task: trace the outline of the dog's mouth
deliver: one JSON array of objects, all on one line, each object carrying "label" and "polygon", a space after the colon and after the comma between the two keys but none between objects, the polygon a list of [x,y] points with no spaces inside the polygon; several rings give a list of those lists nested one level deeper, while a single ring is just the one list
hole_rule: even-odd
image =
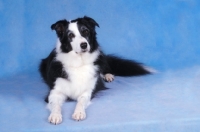
[{"label": "dog's mouth", "polygon": [[83,49],[82,52],[84,53],[88,51],[87,49]]},{"label": "dog's mouth", "polygon": [[80,54],[88,52],[88,50],[86,49],[82,49],[81,52],[76,52],[76,54]]}]

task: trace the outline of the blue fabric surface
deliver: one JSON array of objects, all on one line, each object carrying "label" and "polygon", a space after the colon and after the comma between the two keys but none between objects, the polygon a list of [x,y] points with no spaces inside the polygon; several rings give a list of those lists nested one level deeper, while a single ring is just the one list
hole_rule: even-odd
[{"label": "blue fabric surface", "polygon": [[[32,1],[22,0],[0,0],[0,88],[0,131],[4,132],[9,131],[40,131],[85,131],[89,132],[108,131],[142,131],[153,132],[168,131],[195,132],[200,130],[200,112],[199,108],[200,92],[200,51],[200,15],[200,0],[131,0],[119,0],[111,1],[103,0],[99,1],[93,0],[78,0],[74,1],[62,0],[36,0]],[[56,38],[55,32],[50,29],[51,24],[61,19],[74,19],[85,15],[90,16],[98,22],[100,26],[97,30],[98,35],[97,37],[102,49],[107,53],[115,54],[130,59],[138,60],[159,71],[156,75],[128,78],[117,77],[113,83],[106,84],[110,89],[100,93],[98,97],[93,100],[91,105],[87,110],[87,119],[81,122],[76,122],[70,119],[75,106],[74,102],[65,103],[63,107],[63,123],[57,126],[52,125],[47,122],[49,112],[45,107],[46,105],[43,99],[47,92],[47,86],[42,82],[37,70],[40,59],[46,57],[55,46]]]},{"label": "blue fabric surface", "polygon": [[46,105],[43,100],[48,88],[41,81],[39,75],[25,75],[13,76],[12,78],[0,80],[1,89],[0,90],[1,95],[0,98],[0,125],[1,123],[0,131],[4,132],[9,131],[39,131],[37,132],[46,131],[68,131],[73,132],[84,131],[89,132],[116,131],[133,132],[131,131],[159,132],[163,131],[178,132],[176,131],[185,132],[195,132],[200,130],[200,112],[199,108],[200,104],[200,67],[193,67],[193,68],[176,71],[169,71],[164,73],[160,73],[143,77],[133,77],[129,78],[117,77],[114,82],[105,84],[109,89],[98,94],[98,96],[92,100],[92,104],[88,107],[86,120],[78,122],[72,120],[71,116],[75,106],[75,102],[66,102],[63,107],[63,123],[57,126],[50,124],[47,120],[49,112],[45,107]]}]

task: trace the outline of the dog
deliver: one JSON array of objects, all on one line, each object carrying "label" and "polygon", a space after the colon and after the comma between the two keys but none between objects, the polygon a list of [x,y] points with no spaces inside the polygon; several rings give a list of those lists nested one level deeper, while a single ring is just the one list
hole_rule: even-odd
[{"label": "dog", "polygon": [[60,124],[62,121],[61,107],[64,102],[68,99],[75,100],[77,102],[72,118],[77,121],[84,120],[86,117],[86,113],[85,111],[91,100],[98,91],[107,89],[104,86],[104,81],[108,82],[112,82],[115,76],[133,76],[149,74],[152,72],[140,63],[132,60],[123,59],[112,55],[105,55],[100,48],[96,38],[96,32],[95,28],[100,26],[94,19],[89,17],[85,16],[84,17],[69,21],[65,20],[60,20],[55,23],[51,25],[51,29],[55,30],[58,38],[56,46],[46,59],[42,59],[39,68],[39,70],[44,81],[48,86],[50,90],[46,99],[47,105],[50,112],[48,119],[50,123],[55,124]]}]

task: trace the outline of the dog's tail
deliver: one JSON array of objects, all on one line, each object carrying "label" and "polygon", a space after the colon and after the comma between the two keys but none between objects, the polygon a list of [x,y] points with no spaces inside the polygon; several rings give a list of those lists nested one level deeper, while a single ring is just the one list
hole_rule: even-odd
[{"label": "dog's tail", "polygon": [[149,68],[143,65],[142,64],[132,60],[122,59],[122,58],[111,55],[108,55],[106,56],[108,65],[109,65],[111,74],[115,75],[116,76],[136,76],[150,74],[154,72],[152,68],[152,70]]}]

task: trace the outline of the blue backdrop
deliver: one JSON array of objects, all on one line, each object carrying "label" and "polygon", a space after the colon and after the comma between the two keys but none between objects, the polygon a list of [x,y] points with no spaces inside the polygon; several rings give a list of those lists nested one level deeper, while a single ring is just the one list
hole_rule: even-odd
[{"label": "blue backdrop", "polygon": [[92,17],[99,23],[100,27],[97,29],[99,42],[103,50],[108,54],[116,54],[126,58],[138,60],[160,71],[165,71],[169,69],[179,69],[199,65],[200,47],[200,1],[196,0],[125,0],[117,0],[113,1],[103,0],[99,1],[95,0],[41,0],[0,0],[0,62],[0,77],[4,77],[26,72],[37,72],[38,66],[40,59],[46,57],[49,52],[54,48],[56,40],[55,32],[51,31],[50,28],[51,24],[61,19],[67,19],[69,20],[86,15]]},{"label": "blue backdrop", "polygon": [[[173,132],[196,132],[200,130],[200,54],[200,0],[94,0],[0,0],[0,125],[0,132],[22,132],[63,131],[78,132],[82,131],[93,132],[111,132],[115,131],[126,132],[140,131],[147,132],[162,132],[166,131]],[[90,16],[98,22],[100,26],[97,30],[98,35],[97,37],[103,51],[108,54],[115,54],[126,58],[140,61],[160,72],[151,76],[134,77],[128,78],[116,77],[114,82],[105,84],[109,89],[99,93],[87,110],[87,119],[80,122],[76,122],[71,119],[72,114],[75,106],[75,102],[70,102],[63,104],[63,123],[58,126],[52,125],[47,121],[49,111],[45,108],[46,104],[43,100],[48,92],[47,85],[44,84],[39,76],[38,67],[40,60],[48,55],[50,51],[54,48],[57,38],[55,32],[50,30],[50,26],[58,20],[63,19],[71,20],[85,15]]]}]

